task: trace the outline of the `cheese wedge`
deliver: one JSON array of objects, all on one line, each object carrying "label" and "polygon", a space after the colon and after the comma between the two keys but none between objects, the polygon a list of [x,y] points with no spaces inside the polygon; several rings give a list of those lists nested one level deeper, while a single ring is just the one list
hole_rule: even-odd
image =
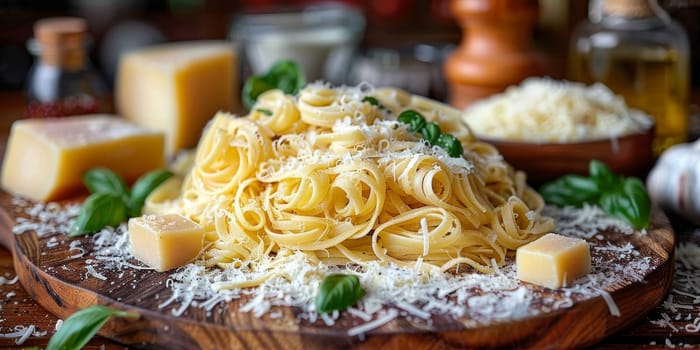
[{"label": "cheese wedge", "polygon": [[576,279],[590,273],[591,265],[590,249],[587,242],[581,239],[568,237],[550,233],[536,240],[517,249],[516,254],[516,266],[518,278],[523,281],[544,286],[550,288],[558,288],[569,285]]},{"label": "cheese wedge", "polygon": [[84,189],[82,177],[87,170],[97,167],[106,167],[120,175],[129,183],[146,172],[165,166],[164,147],[164,135],[159,132],[147,129],[112,115],[84,115],[75,117],[19,120],[13,123],[10,134],[3,164],[1,184],[3,188],[8,192],[42,202],[66,198]]},{"label": "cheese wedge", "polygon": [[166,153],[173,154],[179,150],[195,147],[205,125],[219,110],[236,111],[240,107],[238,87],[237,60],[232,43],[224,41],[192,41],[158,45],[127,53],[120,59],[115,88],[115,101],[118,112],[126,118],[148,127],[163,131],[166,135]]},{"label": "cheese wedge", "polygon": [[202,249],[204,240],[204,231],[202,227],[186,218],[176,214],[168,214],[164,215],[145,215],[141,217],[130,219],[128,223],[129,238],[134,256],[149,266],[160,272],[165,271],[184,265],[197,257]]}]

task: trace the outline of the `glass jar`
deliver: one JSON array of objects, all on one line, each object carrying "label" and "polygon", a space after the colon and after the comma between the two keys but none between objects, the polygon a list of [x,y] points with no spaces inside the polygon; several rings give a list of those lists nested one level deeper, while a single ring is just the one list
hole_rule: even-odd
[{"label": "glass jar", "polygon": [[672,145],[686,141],[689,127],[688,104],[690,82],[689,61],[689,44],[687,35],[682,27],[670,18],[655,0],[591,0],[588,21],[581,24],[574,32],[571,42],[569,60],[570,79],[587,83],[602,82],[618,94],[622,95],[628,105],[646,112],[655,119],[654,153],[658,155]]},{"label": "glass jar", "polygon": [[35,62],[28,75],[26,88],[27,106],[24,116],[29,118],[56,117],[103,112],[109,112],[107,89],[102,79],[92,66],[86,51],[87,43],[87,24],[84,19],[68,17],[56,17],[38,20],[34,26],[34,38],[28,41],[28,49],[35,57]]},{"label": "glass jar", "polygon": [[263,74],[279,60],[288,59],[294,60],[302,69],[308,82],[323,80],[336,84],[343,84],[347,82],[350,66],[357,47],[362,38],[365,26],[365,18],[361,11],[354,7],[340,3],[325,3],[289,9],[284,11],[244,14],[234,17],[229,35],[242,54],[244,70],[243,77],[253,74]]}]

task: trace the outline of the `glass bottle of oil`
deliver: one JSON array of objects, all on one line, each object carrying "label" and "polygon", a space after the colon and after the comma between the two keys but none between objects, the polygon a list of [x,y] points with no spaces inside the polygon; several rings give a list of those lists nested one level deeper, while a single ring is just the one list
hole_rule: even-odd
[{"label": "glass bottle of oil", "polygon": [[645,111],[655,119],[656,124],[654,146],[654,153],[658,155],[672,145],[686,141],[689,127],[688,112],[688,99],[690,82],[689,59],[689,45],[687,35],[682,27],[670,18],[655,0],[590,0],[589,20],[579,25],[572,35],[569,57],[569,74],[571,79],[587,83],[602,82],[624,98],[629,106]]}]

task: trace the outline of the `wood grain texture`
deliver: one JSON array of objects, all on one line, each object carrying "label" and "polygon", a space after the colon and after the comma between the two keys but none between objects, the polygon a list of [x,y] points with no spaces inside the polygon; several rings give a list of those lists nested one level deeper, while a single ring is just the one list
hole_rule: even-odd
[{"label": "wood grain texture", "polygon": [[[605,301],[599,297],[577,302],[570,308],[523,319],[467,326],[464,322],[447,317],[434,317],[433,325],[417,324],[403,318],[398,318],[360,338],[347,336],[348,323],[341,320],[331,327],[318,323],[296,322],[297,309],[286,308],[282,319],[273,319],[267,315],[257,319],[252,313],[227,311],[235,310],[247,300],[235,300],[226,305],[220,303],[210,313],[198,308],[190,308],[180,317],[171,316],[173,307],[158,308],[158,303],[170,296],[171,291],[164,286],[168,274],[147,270],[133,270],[109,273],[106,280],[86,277],[84,258],[71,259],[67,244],[62,244],[53,249],[45,249],[47,237],[40,238],[32,231],[15,236],[11,231],[17,217],[27,216],[12,205],[10,196],[3,193],[0,197],[0,239],[13,253],[14,265],[21,282],[33,299],[59,318],[66,318],[75,311],[94,304],[109,305],[121,309],[138,312],[142,317],[138,320],[112,319],[99,334],[130,346],[168,349],[227,348],[271,349],[384,348],[513,348],[530,349],[583,347],[591,345],[640,319],[662,301],[672,282],[674,236],[667,219],[659,210],[654,212],[651,228],[646,235],[636,236],[605,234],[615,244],[628,239],[642,255],[649,258],[653,267],[642,282],[623,284],[609,289],[623,317],[612,316]],[[92,244],[90,238],[80,238],[83,247],[89,251]],[[547,289],[541,289],[541,296],[548,294]]]}]

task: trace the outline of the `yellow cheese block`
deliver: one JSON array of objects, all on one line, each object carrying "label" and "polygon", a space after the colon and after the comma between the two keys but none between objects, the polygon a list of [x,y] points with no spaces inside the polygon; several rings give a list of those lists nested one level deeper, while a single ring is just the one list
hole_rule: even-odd
[{"label": "yellow cheese block", "polygon": [[115,100],[118,112],[126,118],[146,126],[166,132],[166,152],[173,155],[177,150],[195,147],[205,125],[219,110],[230,111],[237,111],[239,107],[239,98],[237,64],[237,57],[231,43],[224,41],[193,41],[158,45],[127,53],[120,59],[115,90]]},{"label": "yellow cheese block", "polygon": [[141,217],[130,219],[128,223],[129,238],[134,256],[149,266],[160,272],[172,269],[186,264],[197,257],[202,249],[204,238],[204,231],[202,227],[182,216],[175,214],[168,214],[164,215],[145,215]]},{"label": "yellow cheese block", "polygon": [[557,288],[568,285],[576,279],[590,273],[591,265],[590,249],[587,242],[581,239],[568,237],[550,233],[536,240],[517,249],[516,254],[516,265],[518,278],[523,281],[551,288]]},{"label": "yellow cheese block", "polygon": [[121,175],[126,181],[131,182],[146,172],[165,166],[164,145],[164,135],[112,115],[85,115],[76,117],[41,119],[25,119],[14,122],[11,129],[2,169],[2,186],[6,191],[38,201],[49,201],[65,198],[83,189],[82,176],[87,170],[96,167],[106,167]]}]

